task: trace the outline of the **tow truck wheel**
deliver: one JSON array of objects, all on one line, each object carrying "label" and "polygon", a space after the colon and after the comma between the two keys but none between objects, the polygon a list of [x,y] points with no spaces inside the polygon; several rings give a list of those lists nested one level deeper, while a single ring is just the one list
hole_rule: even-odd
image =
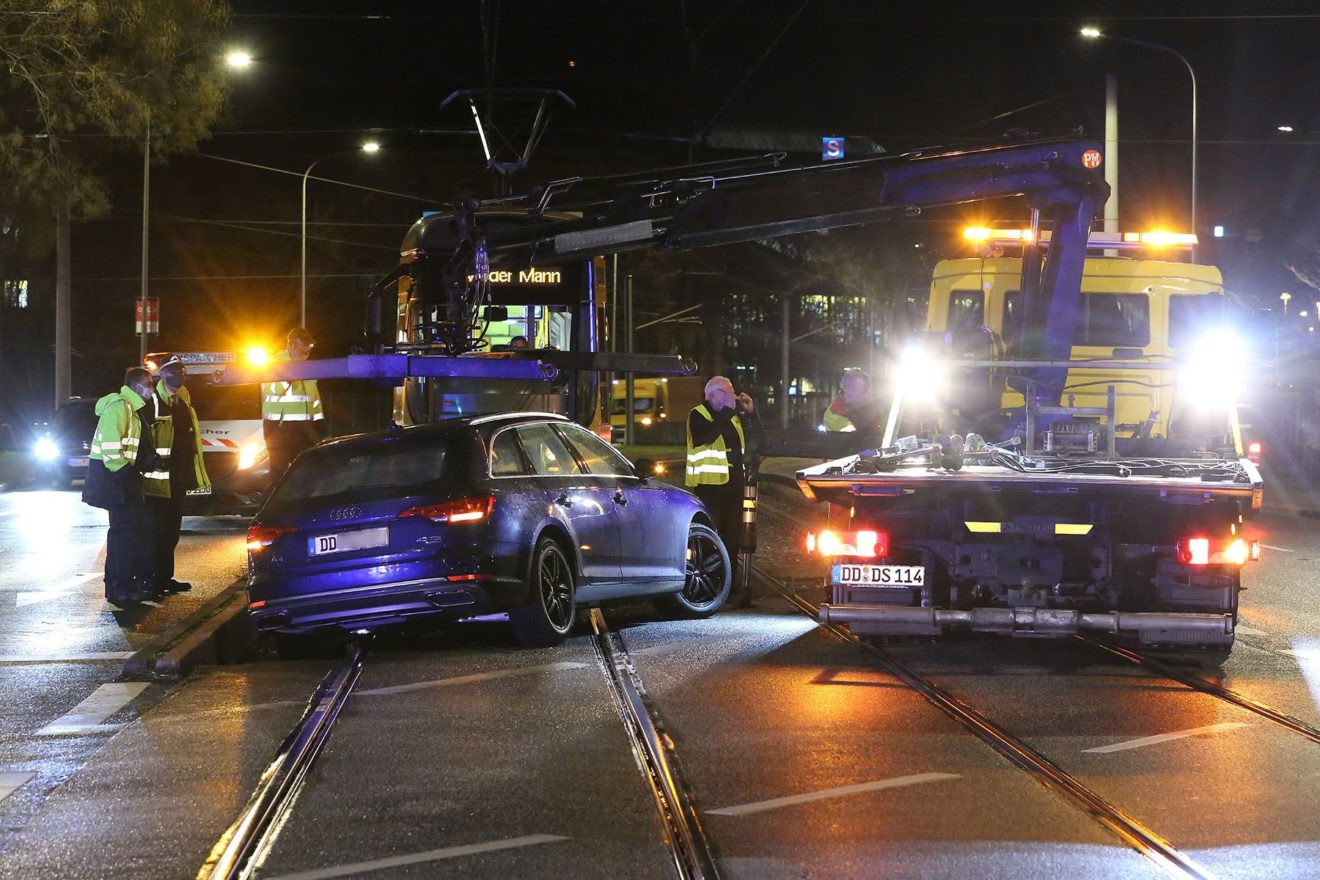
[{"label": "tow truck wheel", "polygon": [[687,546],[686,573],[683,589],[679,592],[658,597],[656,602],[663,612],[675,616],[697,619],[710,617],[722,607],[728,597],[732,582],[732,568],[728,552],[718,534],[709,526],[695,522],[690,525]]},{"label": "tow truck wheel", "polygon": [[529,602],[509,611],[509,620],[518,641],[525,647],[549,647],[561,643],[572,629],[576,620],[574,579],[571,567],[560,545],[550,537],[541,537],[533,552],[528,574]]}]

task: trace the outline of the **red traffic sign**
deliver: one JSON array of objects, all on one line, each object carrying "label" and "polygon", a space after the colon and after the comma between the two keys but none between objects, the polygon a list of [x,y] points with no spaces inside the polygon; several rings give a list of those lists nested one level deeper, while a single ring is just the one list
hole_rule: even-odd
[{"label": "red traffic sign", "polygon": [[[147,334],[159,334],[159,298],[149,298],[145,300],[147,320]],[[135,333],[139,335],[143,334],[143,300],[139,297],[135,302]]]}]

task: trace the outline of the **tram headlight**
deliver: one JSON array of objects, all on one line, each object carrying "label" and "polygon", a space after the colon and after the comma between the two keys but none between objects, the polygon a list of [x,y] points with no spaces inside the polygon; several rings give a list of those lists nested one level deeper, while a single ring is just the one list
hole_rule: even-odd
[{"label": "tram headlight", "polygon": [[1244,389],[1248,365],[1248,352],[1244,340],[1230,329],[1221,328],[1206,333],[1194,343],[1179,372],[1179,389],[1186,404],[1197,409],[1225,408],[1235,403]]}]

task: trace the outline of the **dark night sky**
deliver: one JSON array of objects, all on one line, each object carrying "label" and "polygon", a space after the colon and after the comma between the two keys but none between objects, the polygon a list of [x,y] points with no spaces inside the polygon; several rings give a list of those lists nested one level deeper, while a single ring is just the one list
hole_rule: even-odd
[{"label": "dark night sky", "polygon": [[[520,189],[544,177],[684,162],[686,134],[709,123],[809,134],[867,136],[893,152],[934,144],[996,139],[1009,127],[1052,133],[1081,125],[1092,137],[1103,135],[1104,74],[1120,75],[1122,221],[1125,228],[1188,226],[1190,87],[1186,71],[1175,57],[1113,42],[1085,43],[1075,34],[1081,23],[1098,23],[1108,32],[1175,47],[1189,57],[1200,83],[1199,215],[1203,229],[1223,223],[1233,236],[1204,249],[1238,292],[1272,302],[1291,282],[1281,263],[1289,249],[1320,237],[1320,180],[1315,171],[1320,130],[1320,12],[1315,3],[1266,2],[995,4],[731,0],[689,1],[696,63],[682,26],[683,3],[487,0],[411,3],[233,0],[232,43],[249,48],[258,61],[235,79],[227,113],[200,152],[285,168],[294,176],[250,169],[198,156],[179,156],[152,170],[152,276],[163,307],[167,345],[204,344],[195,314],[227,314],[232,338],[255,330],[274,339],[297,315],[299,175],[311,160],[352,147],[373,127],[387,149],[373,161],[346,154],[319,164],[316,174],[420,197],[408,200],[313,182],[309,200],[314,221],[313,236],[355,244],[312,243],[310,295],[335,306],[315,320],[357,330],[359,282],[326,276],[378,276],[390,270],[400,236],[419,210],[486,181],[466,108],[438,106],[451,91],[487,83],[486,43],[494,44],[493,84],[561,88],[577,102],[577,110],[557,113]],[[75,300],[122,320],[137,289],[141,178],[130,152],[115,169],[115,214],[74,231]],[[961,252],[948,225],[912,231],[949,255]],[[90,360],[75,366],[75,385],[101,387],[105,378]],[[217,220],[261,230],[240,233]]]}]

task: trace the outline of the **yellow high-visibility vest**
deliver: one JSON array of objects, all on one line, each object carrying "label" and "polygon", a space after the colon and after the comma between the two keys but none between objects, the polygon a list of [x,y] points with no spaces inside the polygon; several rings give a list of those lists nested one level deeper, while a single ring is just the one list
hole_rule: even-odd
[{"label": "yellow high-visibility vest", "polygon": [[[687,434],[687,458],[685,480],[686,486],[713,485],[724,485],[730,481],[730,464],[727,446],[723,435],[717,435],[713,442],[705,445],[694,446],[689,423]],[[746,443],[744,431],[739,417],[735,414],[732,419],[741,447],[745,449]],[[714,422],[713,415],[704,403],[692,410],[708,422]]]},{"label": "yellow high-visibility vest", "polygon": [[[319,421],[325,419],[316,380],[291,380],[262,383],[262,405],[263,419],[277,423],[300,421]],[[292,359],[287,349],[278,353],[272,360],[286,363]]]},{"label": "yellow high-visibility vest", "polygon": [[107,470],[113,473],[136,462],[141,440],[141,425],[135,411],[145,405],[139,395],[127,386],[122,386],[119,392],[107,395],[100,399],[95,406],[98,422],[90,446],[89,458],[102,461]]}]

